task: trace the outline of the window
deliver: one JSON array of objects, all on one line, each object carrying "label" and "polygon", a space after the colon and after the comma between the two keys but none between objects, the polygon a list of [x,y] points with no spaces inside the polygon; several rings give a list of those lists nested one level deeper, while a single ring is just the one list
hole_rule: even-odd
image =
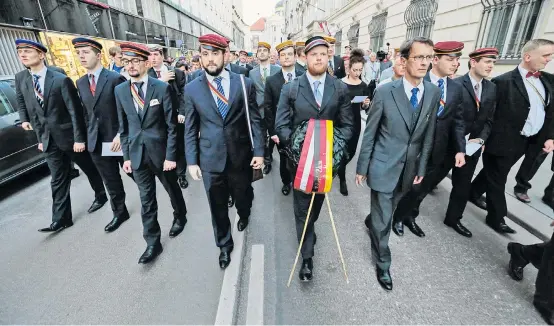
[{"label": "window", "polygon": [[75,0],[42,0],[41,2],[47,27],[51,30],[77,34],[101,37],[106,38],[113,38],[112,34],[108,14],[106,7],[89,4]]},{"label": "window", "polygon": [[341,46],[342,38],[342,30],[339,30],[335,35],[334,37],[336,41],[335,42],[335,53],[338,55],[340,55],[342,50]]},{"label": "window", "polygon": [[134,0],[108,0],[108,4],[113,7],[121,9],[128,12],[136,15],[137,14],[137,10],[136,1]]},{"label": "window", "polygon": [[44,30],[44,25],[39,8],[34,1],[8,0],[2,0],[0,7],[0,23],[39,28]]},{"label": "window", "polygon": [[111,8],[110,12],[112,20],[115,37],[115,39],[143,43],[146,41],[145,28],[143,20],[134,16],[128,15],[118,11]]},{"label": "window", "polygon": [[538,17],[542,4],[542,0],[481,0],[484,7],[483,16],[476,45],[477,48],[484,47],[496,47],[499,51],[499,57],[502,59],[519,59],[521,55],[520,51],[524,44],[531,39],[536,26]]},{"label": "window", "polygon": [[157,0],[142,0],[143,14],[144,17],[155,21],[160,22],[162,21],[161,16],[161,3]]},{"label": "window", "polygon": [[163,26],[149,21],[145,21],[147,38],[147,43],[150,44],[158,44],[164,46],[166,46],[166,28]]},{"label": "window", "polygon": [[409,39],[416,37],[416,36],[430,38],[433,28],[435,20],[435,17],[438,5],[437,0],[412,0],[405,12],[404,19],[407,26],[407,33],[406,38]]},{"label": "window", "polygon": [[368,28],[370,36],[370,47],[372,51],[377,52],[383,46],[386,28],[388,11],[383,13],[373,16],[369,24]]},{"label": "window", "polygon": [[6,93],[5,92],[7,91],[14,94],[10,94],[12,98],[12,100],[15,100],[15,92],[11,89],[8,87],[3,87],[6,85],[3,80],[0,83],[0,116],[2,116],[16,112],[12,106],[8,97]]},{"label": "window", "polygon": [[359,28],[360,25],[359,22],[356,22],[351,25],[348,31],[347,36],[349,41],[349,45],[350,45],[352,49],[357,48],[358,44]]}]

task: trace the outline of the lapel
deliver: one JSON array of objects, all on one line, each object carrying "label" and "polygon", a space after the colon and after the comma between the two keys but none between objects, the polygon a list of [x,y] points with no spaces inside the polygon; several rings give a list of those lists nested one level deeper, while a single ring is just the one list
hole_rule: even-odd
[{"label": "lapel", "polygon": [[306,75],[304,73],[299,79],[299,92],[306,100],[312,107],[316,112],[320,112],[314,95],[310,84]]},{"label": "lapel", "polygon": [[197,77],[201,80],[199,80],[200,88],[200,96],[203,96],[209,105],[213,110],[218,118],[222,120],[223,122],[223,119],[218,109],[213,97],[211,89],[210,89],[208,84],[209,82],[206,76],[206,72]]},{"label": "lapel", "polygon": [[[475,107],[475,109],[477,109],[476,104],[475,92],[472,85],[471,80],[469,76],[469,73],[467,73],[467,74],[463,76],[463,86],[465,87],[473,101],[472,102],[474,103]],[[482,98],[484,93],[484,86],[483,88],[481,96]],[[486,83],[482,83],[483,86]]]},{"label": "lapel", "polygon": [[147,90],[145,96],[144,110],[143,114],[144,117],[142,121],[146,120],[146,116],[148,112],[148,110],[150,106],[150,102],[152,98],[153,94],[155,90],[155,83],[153,82],[155,79],[151,77],[148,78]]},{"label": "lapel", "polygon": [[[433,84],[429,82],[423,81],[424,85],[424,89],[423,102],[421,108],[421,112],[420,112],[416,126],[413,131],[412,134],[414,134],[417,129],[422,123],[423,121],[427,121],[428,119],[426,117],[429,111],[433,109],[432,104],[433,97],[432,94],[430,94],[429,90]],[[427,92],[424,90],[427,89]]]},{"label": "lapel", "polygon": [[411,127],[411,118],[412,114],[411,105],[408,99],[404,90],[403,81],[403,77],[397,80],[390,83],[394,83],[392,93],[394,100],[399,111],[405,123],[409,131]]},{"label": "lapel", "polygon": [[[241,77],[231,72],[229,73],[230,81],[230,87],[228,96],[228,105],[230,110],[231,106],[240,93],[241,92],[243,92],[242,88],[242,84],[240,78]],[[229,111],[226,116],[227,119],[230,116]],[[247,97],[243,100],[247,101]],[[218,111],[218,115],[220,115],[219,113]]]},{"label": "lapel", "polygon": [[151,67],[148,71],[149,72],[147,72],[150,77],[157,79],[157,73],[156,73],[154,68]]},{"label": "lapel", "polygon": [[444,113],[443,113],[442,117],[444,117],[450,113],[450,106],[452,105],[452,101],[455,99],[455,95],[456,87],[455,82],[449,77],[447,77],[446,87],[447,87],[446,93],[446,97],[447,99],[445,105]]},{"label": "lapel", "polygon": [[[526,101],[527,104],[530,105],[530,102],[529,97],[522,78],[518,68],[517,66],[512,72],[512,79],[516,87],[523,96],[523,97]],[[482,98],[481,101],[483,100]]]},{"label": "lapel", "polygon": [[23,84],[26,89],[27,93],[27,95],[34,99],[34,101],[32,101],[34,107],[42,111],[43,111],[43,109],[39,104],[34,91],[33,78],[30,73],[24,77],[25,79]]},{"label": "lapel", "polygon": [[303,70],[299,70],[297,67],[295,70],[295,77],[298,78],[305,73],[304,72]]},{"label": "lapel", "polygon": [[139,115],[138,114],[136,106],[135,108],[135,103],[132,96],[131,89],[132,85],[130,80],[129,80],[125,83],[127,90],[124,94],[123,99],[126,103],[125,103],[124,107],[128,107],[131,111],[135,113],[134,115],[127,113],[128,116],[134,116],[140,121]]},{"label": "lapel", "polygon": [[54,80],[54,78],[53,74],[50,69],[47,69],[44,86],[44,111],[46,111],[48,107],[49,94],[51,90],[52,85]]},{"label": "lapel", "polygon": [[545,106],[545,110],[551,104],[552,100],[552,87],[548,81],[544,76],[542,73],[539,79],[542,83],[544,87],[546,92],[545,101],[546,105]]},{"label": "lapel", "polygon": [[321,112],[327,108],[327,105],[334,95],[335,93],[335,88],[334,81],[333,77],[328,74],[327,74],[325,79],[324,90],[320,112]]},{"label": "lapel", "polygon": [[[101,71],[97,81],[95,94],[93,97],[94,99],[92,108],[94,109],[99,98],[103,88],[105,85],[107,81],[107,74],[108,74],[107,70],[103,68]],[[90,92],[90,83],[88,77],[86,77],[86,82]]]}]

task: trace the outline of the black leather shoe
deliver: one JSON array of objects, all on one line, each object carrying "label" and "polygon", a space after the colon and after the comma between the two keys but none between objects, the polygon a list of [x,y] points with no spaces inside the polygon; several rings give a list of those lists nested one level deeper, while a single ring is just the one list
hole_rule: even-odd
[{"label": "black leather shoe", "polygon": [[185,226],[187,222],[186,216],[184,219],[180,220],[174,220],[173,224],[169,232],[169,237],[173,238],[174,237],[178,236],[184,229]]},{"label": "black leather shoe", "polygon": [[470,197],[469,201],[475,205],[476,206],[484,210],[487,210],[486,200],[485,197],[482,196],[478,198],[474,197]]},{"label": "black leather shoe", "polygon": [[138,262],[140,264],[146,264],[151,262],[158,256],[163,252],[163,248],[161,244],[156,245],[148,246],[147,247],[145,251],[140,258]]},{"label": "black leather shoe", "polygon": [[425,237],[425,234],[419,226],[415,221],[416,220],[411,219],[410,221],[406,222],[404,222],[404,225],[407,226],[410,231],[414,234],[419,237]]},{"label": "black leather shoe", "polygon": [[368,214],[365,219],[364,222],[365,226],[369,229],[371,228],[371,214]]},{"label": "black leather shoe", "polygon": [[219,265],[221,269],[224,269],[228,267],[231,261],[231,251],[221,251],[219,257]]},{"label": "black leather shoe", "polygon": [[281,190],[282,194],[286,196],[288,196],[290,194],[291,190],[291,184],[286,184],[285,186],[284,184]]},{"label": "black leather shoe", "polygon": [[497,225],[496,226],[488,223],[486,223],[487,225],[497,232],[503,234],[515,234],[516,232],[516,231],[504,223],[501,223]]},{"label": "black leather shoe", "polygon": [[392,228],[393,232],[398,236],[403,236],[404,234],[404,224],[401,222],[394,222]]},{"label": "black leather shoe", "polygon": [[542,199],[543,203],[545,204],[554,210],[554,200],[545,196]]},{"label": "black leather shoe", "polygon": [[393,285],[391,276],[389,270],[383,270],[378,267],[377,266],[376,271],[377,279],[382,288],[388,291],[390,291],[393,289]]},{"label": "black leather shoe", "polygon": [[71,179],[73,179],[79,177],[80,173],[80,171],[78,169],[74,168],[70,170],[69,175]]},{"label": "black leather shoe", "polygon": [[73,222],[71,221],[67,222],[53,222],[49,227],[40,229],[37,231],[46,233],[57,232],[69,227],[73,226]]},{"label": "black leather shoe", "polygon": [[187,178],[186,180],[186,176],[179,176],[178,179],[178,183],[181,188],[184,189],[188,188],[189,184]]},{"label": "black leather shoe", "polygon": [[345,180],[341,180],[340,183],[340,193],[344,196],[348,196],[348,190],[347,185]]},{"label": "black leather shoe", "polygon": [[105,196],[104,198],[96,198],[88,210],[88,213],[92,213],[98,210],[103,207],[108,200]]},{"label": "black leather shoe", "polygon": [[234,198],[230,195],[229,194],[228,202],[228,206],[229,208],[234,206]]},{"label": "black leather shoe", "polygon": [[554,315],[551,309],[548,308],[544,305],[536,301],[533,302],[533,303],[536,309],[541,315],[541,316],[548,325],[554,325]]},{"label": "black leather shoe", "polygon": [[247,227],[249,222],[249,218],[239,218],[239,220],[237,224],[237,227],[238,231],[242,231]]},{"label": "black leather shoe", "polygon": [[114,216],[111,222],[106,225],[105,228],[105,232],[112,232],[118,229],[122,223],[128,220],[129,219],[129,215],[121,217]]},{"label": "black leather shoe", "polygon": [[299,277],[300,281],[304,282],[308,282],[312,280],[313,276],[313,263],[312,258],[307,258],[309,259],[303,259],[302,266],[299,272]]},{"label": "black leather shoe", "polygon": [[266,175],[270,173],[272,169],[272,168],[271,164],[267,164],[269,165],[265,165],[262,171],[263,174]]},{"label": "black leather shoe", "polygon": [[524,268],[529,262],[523,255],[523,246],[519,243],[514,242],[510,242],[507,247],[507,249],[511,257],[509,262],[508,271],[509,274],[514,280],[519,281],[523,280],[523,272]]},{"label": "black leather shoe", "polygon": [[443,223],[446,225],[450,227],[456,231],[456,232],[465,237],[471,238],[472,237],[472,233],[466,227],[462,225],[460,221],[457,222],[452,224],[445,222]]}]

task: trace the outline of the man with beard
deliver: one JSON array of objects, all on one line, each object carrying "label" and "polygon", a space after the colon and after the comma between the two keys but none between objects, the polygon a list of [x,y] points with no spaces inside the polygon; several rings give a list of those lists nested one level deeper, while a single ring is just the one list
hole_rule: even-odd
[{"label": "man with beard", "polygon": [[134,43],[125,43],[121,45],[123,56],[122,61],[132,79],[117,86],[115,90],[116,101],[119,115],[121,144],[124,158],[123,170],[127,173],[133,173],[140,194],[143,229],[143,236],[147,244],[147,248],[139,260],[139,264],[145,264],[154,260],[163,250],[161,243],[161,231],[158,221],[158,206],[156,196],[156,176],[162,184],[170,197],[174,217],[169,236],[174,237],[182,232],[187,221],[187,210],[181,190],[177,182],[177,176],[175,171],[177,164],[177,114],[174,108],[171,88],[169,84],[148,76],[150,50],[144,46]]},{"label": "man with beard", "polygon": [[[279,140],[275,130],[275,120],[279,99],[283,85],[290,82],[297,77],[303,74],[303,71],[295,70],[295,53],[293,44],[290,40],[282,43],[276,46],[282,68],[282,72],[271,76],[266,80],[263,108],[265,111],[264,117],[268,132],[271,137],[266,148],[265,156],[264,160],[267,171],[271,171],[272,155],[275,144],[279,145]],[[281,191],[286,196],[290,193],[292,185],[292,178],[287,166],[287,157],[280,153],[280,174],[283,185]]]},{"label": "man with beard", "polygon": [[102,67],[101,59],[102,53],[102,45],[94,40],[80,37],[71,40],[82,66],[87,69],[87,74],[77,80],[76,84],[80,94],[85,110],[85,118],[87,122],[87,146],[92,159],[104,181],[110,197],[113,219],[105,228],[106,233],[114,231],[124,222],[129,219],[129,213],[125,204],[126,195],[120,173],[120,167],[123,163],[123,158],[118,156],[103,156],[102,149],[104,143],[111,143],[111,150],[117,152],[121,150],[120,137],[118,132],[119,123],[114,92],[115,87],[127,80],[124,76]]},{"label": "man with beard", "polygon": [[[231,193],[235,199],[239,220],[237,224],[238,231],[243,231],[249,223],[253,197],[252,178],[252,168],[261,169],[263,163],[264,141],[262,134],[261,118],[256,101],[256,91],[251,79],[244,78],[247,95],[245,99],[241,82],[241,76],[224,69],[224,56],[228,44],[226,38],[213,34],[207,34],[199,38],[202,63],[205,73],[187,85],[185,89],[186,116],[185,121],[186,126],[185,131],[186,153],[190,176],[195,180],[203,180],[209,202],[216,245],[220,248],[219,263],[220,268],[224,269],[231,263],[231,254],[234,245],[228,211],[228,198]],[[248,106],[248,116],[245,110]]]},{"label": "man with beard", "polygon": [[344,78],[346,75],[346,71],[343,59],[339,55],[335,55],[335,44],[336,40],[332,37],[326,37],[325,39],[330,45],[328,52],[329,59],[328,62],[328,72],[330,75],[340,79]]},{"label": "man with beard", "polygon": [[[278,104],[275,127],[275,133],[279,138],[275,141],[282,146],[289,146],[292,134],[301,124],[311,119],[326,120],[332,120],[334,127],[347,143],[352,136],[354,116],[351,110],[351,101],[346,84],[328,74],[327,70],[329,57],[328,50],[330,46],[323,37],[317,36],[307,39],[305,50],[308,70],[304,74],[283,86]],[[311,215],[307,217],[312,195],[295,189],[293,193],[293,203],[298,241],[301,240],[306,218],[309,220],[301,250],[303,260],[299,275],[300,280],[304,282],[311,281],[313,276],[313,266],[314,246],[316,242],[315,223],[318,219],[325,196],[321,194],[316,194],[312,205]],[[290,166],[291,173],[295,176],[297,167]]]},{"label": "man with beard", "polygon": [[87,212],[91,213],[101,208],[108,201],[101,177],[89,154],[85,149],[86,137],[86,124],[82,104],[73,82],[70,78],[45,66],[44,61],[47,50],[42,44],[18,38],[15,42],[19,59],[29,70],[24,70],[16,74],[15,78],[16,90],[19,108],[19,114],[23,130],[35,130],[38,140],[38,150],[45,153],[45,158],[51,173],[52,207],[52,222],[50,226],[39,230],[41,232],[56,232],[73,225],[70,192],[71,179],[70,175],[71,161],[75,162],[87,176],[95,194],[95,200]]},{"label": "man with beard", "polygon": [[305,49],[305,42],[296,42],[295,47],[296,59],[295,70],[305,72],[307,67],[306,66],[306,55],[304,51]]}]

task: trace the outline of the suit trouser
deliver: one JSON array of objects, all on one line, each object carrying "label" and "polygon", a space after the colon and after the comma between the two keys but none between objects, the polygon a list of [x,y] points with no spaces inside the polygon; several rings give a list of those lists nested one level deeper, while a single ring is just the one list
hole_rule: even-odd
[{"label": "suit trouser", "polygon": [[[313,203],[303,243],[302,244],[301,251],[303,259],[313,258],[314,254],[315,228],[315,223],[318,219],[325,197],[323,194],[316,194]],[[312,194],[308,194],[295,189],[293,191],[293,203],[297,236],[299,242],[301,240],[302,234],[306,220],[312,196]]]},{"label": "suit trouser", "polygon": [[96,199],[102,199],[106,197],[106,192],[101,177],[90,156],[89,152],[86,151],[78,153],[71,151],[64,151],[59,148],[53,139],[50,139],[47,150],[45,153],[45,158],[51,174],[51,185],[53,202],[52,209],[52,222],[68,221],[72,221],[72,216],[70,192],[71,179],[69,175],[72,161],[76,163],[86,175],[93,190],[94,190]]},{"label": "suit trouser", "polygon": [[158,221],[158,207],[156,195],[156,184],[155,177],[157,177],[169,195],[173,211],[174,220],[184,221],[186,219],[187,209],[181,190],[177,182],[177,175],[175,170],[168,171],[164,171],[160,168],[156,167],[148,156],[144,149],[142,161],[138,169],[133,170],[134,179],[139,189],[141,204],[141,212],[143,228],[143,236],[148,246],[160,244],[161,230]]},{"label": "suit trouser", "polygon": [[100,153],[92,152],[90,155],[101,176],[109,194],[111,207],[115,217],[121,217],[123,218],[129,215],[125,202],[126,195],[123,184],[120,172],[120,166],[123,161],[123,157],[103,156]]},{"label": "suit trouser", "polygon": [[554,314],[554,245],[554,233],[552,239],[544,243],[540,243],[536,244],[523,246],[522,255],[526,259],[536,267],[538,268],[538,273],[536,281],[536,289],[534,298],[535,302],[549,310],[551,314]]},{"label": "suit trouser", "polygon": [[228,212],[228,200],[230,193],[235,200],[235,207],[240,218],[245,219],[249,218],[251,211],[253,197],[252,178],[252,171],[251,167],[247,165],[244,169],[237,170],[232,168],[229,160],[227,160],[226,168],[221,173],[202,171],[202,177],[207,195],[211,213],[212,223],[216,245],[223,251],[228,251],[232,250],[234,243],[232,237],[232,228]]},{"label": "suit trouser", "polygon": [[187,167],[187,163],[185,155],[184,134],[184,123],[178,123],[176,127],[177,135],[177,165],[176,172],[177,176],[186,178]]},{"label": "suit trouser", "polygon": [[369,230],[370,234],[372,254],[377,266],[381,269],[388,270],[391,264],[391,254],[389,246],[389,240],[392,224],[393,213],[395,208],[403,195],[397,187],[392,193],[387,193],[371,190],[371,210],[369,218],[370,220],[370,226]]},{"label": "suit trouser", "polygon": [[[280,175],[283,185],[289,185],[292,181],[292,177],[287,165],[288,158],[285,154],[279,153],[280,161]],[[273,140],[269,139],[268,146],[266,146],[264,158],[264,165],[271,165],[272,161],[272,155],[275,144]],[[276,146],[279,148],[279,145]]]},{"label": "suit trouser", "polygon": [[[542,151],[543,145],[539,143],[534,146],[530,146],[526,152],[525,157],[520,167],[516,176],[516,186],[514,187],[514,191],[522,193],[526,193],[532,187],[530,181],[534,176],[548,155],[548,153]],[[545,189],[544,195],[549,200],[554,200],[554,173],[548,185]]]}]

